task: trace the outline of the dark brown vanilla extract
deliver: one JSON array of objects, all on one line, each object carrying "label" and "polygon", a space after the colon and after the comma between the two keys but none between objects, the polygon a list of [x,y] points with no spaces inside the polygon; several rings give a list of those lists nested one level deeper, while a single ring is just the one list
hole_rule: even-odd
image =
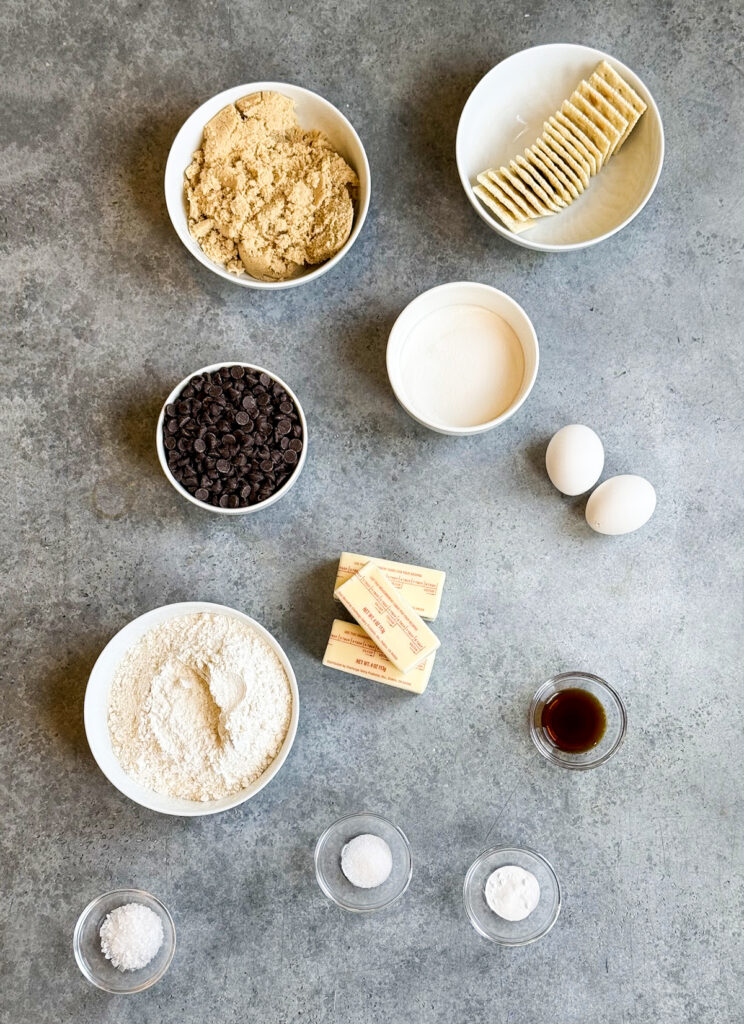
[{"label": "dark brown vanilla extract", "polygon": [[607,723],[604,708],[598,699],[586,690],[578,688],[568,688],[558,692],[548,700],[542,711],[541,724],[551,742],[559,749],[568,753],[583,753],[595,747],[601,740],[605,732]]}]

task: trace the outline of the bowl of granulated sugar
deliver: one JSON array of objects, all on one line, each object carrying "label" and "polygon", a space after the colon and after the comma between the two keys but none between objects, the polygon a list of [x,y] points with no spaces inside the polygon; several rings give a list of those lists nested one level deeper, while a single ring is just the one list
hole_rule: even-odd
[{"label": "bowl of granulated sugar", "polygon": [[105,646],[91,673],[85,695],[84,721],[91,752],[106,777],[123,795],[152,810],[178,816],[200,816],[227,810],[257,795],[280,771],[293,744],[299,717],[299,695],[295,676],[286,653],[272,634],[248,615],[226,606],[204,602],[186,602],[153,609],[129,623]]}]

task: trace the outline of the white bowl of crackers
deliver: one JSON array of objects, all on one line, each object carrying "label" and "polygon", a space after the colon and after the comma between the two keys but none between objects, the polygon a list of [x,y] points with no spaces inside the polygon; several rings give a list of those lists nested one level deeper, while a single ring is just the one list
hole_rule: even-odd
[{"label": "white bowl of crackers", "polygon": [[660,175],[664,156],[664,133],[658,109],[644,82],[626,66],[601,50],[576,44],[547,44],[518,52],[497,65],[480,80],[463,108],[457,132],[456,159],[462,185],[477,214],[496,232],[522,247],[552,252],[580,249],[603,241],[623,228],[643,209],[653,192]]},{"label": "white bowl of crackers", "polygon": [[360,233],[368,211],[371,191],[370,169],[363,144],[348,119],[326,99],[302,87],[279,82],[255,82],[227,89],[203,103],[185,122],[172,144],[165,170],[165,196],[168,213],[179,238],[197,260],[224,279],[244,287],[272,290],[306,284],[327,272],[345,256]]}]

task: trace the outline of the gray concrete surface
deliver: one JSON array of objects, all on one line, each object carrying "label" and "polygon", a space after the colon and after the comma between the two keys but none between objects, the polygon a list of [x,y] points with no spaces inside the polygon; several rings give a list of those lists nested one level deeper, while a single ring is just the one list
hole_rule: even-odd
[{"label": "gray concrete surface", "polygon": [[[2,11],[2,199],[4,619],[2,719],[3,802],[0,847],[0,1019],[3,1023],[380,1022],[562,1024],[740,1020],[742,998],[742,615],[741,302],[742,16],[738,3],[405,3],[85,2],[8,0]],[[81,711],[87,675],[104,642],[129,619],[156,605],[193,597],[246,609],[278,635],[295,665],[302,697],[300,734],[282,774],[251,803],[210,820],[170,820],[131,805],[100,774],[86,746]],[[502,241],[477,219],[460,190],[452,158],[458,113],[479,76],[512,51],[555,39],[583,41],[609,50],[640,72],[657,98],[666,127],[667,162],[657,193],[633,226],[597,249],[560,257],[530,253]],[[252,294],[217,280],[183,250],[167,220],[160,186],[168,147],[183,118],[204,99],[230,85],[262,78],[292,81],[317,89],[347,113],[368,147],[374,179],[373,207],[362,237],[344,263],[311,287],[275,295]],[[152,432],[160,403],[175,382],[200,364],[255,358],[295,386],[312,424],[311,452],[302,479],[287,500],[260,516],[225,522],[179,501],[156,464]],[[526,407],[503,429],[471,440],[440,438],[418,427],[394,402],[383,367],[387,333],[397,313],[418,291],[455,278],[493,282],[523,303],[536,324],[543,352],[538,382]],[[347,547],[442,567],[449,574],[438,629],[443,645],[428,692],[418,700],[321,668],[320,660],[335,609],[331,596],[335,559]],[[180,944],[170,973],[150,993],[112,999],[86,985],[72,958],[72,928],[83,905],[104,889],[133,884],[155,891],[175,913]],[[366,806],[389,815],[409,833],[416,862],[406,899],[388,912],[358,919],[326,902],[313,880],[313,841],[334,817]],[[502,842],[531,845],[553,861],[564,887],[564,912],[547,940],[524,950],[502,951],[476,936],[462,909],[461,880],[477,852]],[[631,724],[626,744],[612,763],[578,777],[545,764],[531,747],[524,720],[531,692],[546,676],[576,666],[612,680],[627,700]],[[645,474],[658,488],[659,510],[645,530],[623,539],[603,539],[585,528],[581,502],[559,498],[542,470],[545,443],[555,428],[578,419],[594,426],[605,441],[608,471]]]}]

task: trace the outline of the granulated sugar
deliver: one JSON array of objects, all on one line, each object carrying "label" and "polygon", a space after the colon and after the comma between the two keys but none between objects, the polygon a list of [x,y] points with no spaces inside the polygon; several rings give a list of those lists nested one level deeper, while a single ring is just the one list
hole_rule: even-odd
[{"label": "granulated sugar", "polygon": [[259,778],[279,752],[289,727],[292,700],[288,677],[271,645],[245,622],[217,613],[201,613],[166,620],[145,634],[126,654],[116,672],[109,699],[109,728],[113,749],[125,771],[145,787],[170,796],[199,801],[219,799],[243,789]]}]

